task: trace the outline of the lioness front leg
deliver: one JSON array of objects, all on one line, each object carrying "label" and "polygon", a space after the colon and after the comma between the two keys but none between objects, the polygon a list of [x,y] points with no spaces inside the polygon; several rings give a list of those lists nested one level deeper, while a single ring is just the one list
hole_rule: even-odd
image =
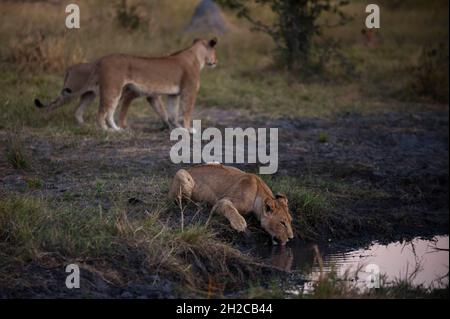
[{"label": "lioness front leg", "polygon": [[247,223],[243,217],[238,211],[233,203],[228,199],[225,198],[220,200],[216,203],[212,209],[212,213],[217,212],[221,214],[228,219],[230,223],[232,228],[240,232],[244,232],[247,227]]},{"label": "lioness front leg", "polygon": [[197,91],[193,91],[187,90],[182,93],[180,98],[181,100],[181,108],[183,111],[183,126],[191,133],[195,133],[191,127],[191,117],[194,107],[196,99]]},{"label": "lioness front leg", "polygon": [[180,95],[169,95],[167,100],[168,104],[168,112],[169,120],[174,127],[179,127],[179,113]]}]

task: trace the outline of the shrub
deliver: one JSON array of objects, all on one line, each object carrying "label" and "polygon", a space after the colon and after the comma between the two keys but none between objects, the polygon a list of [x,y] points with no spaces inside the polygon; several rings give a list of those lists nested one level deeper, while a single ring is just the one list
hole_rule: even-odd
[{"label": "shrub", "polygon": [[417,65],[414,69],[414,77],[412,83],[413,90],[420,95],[432,98],[437,101],[448,102],[449,98],[449,76],[448,72],[449,64],[448,47],[441,43],[438,47],[433,47],[423,48]]},{"label": "shrub", "polygon": [[126,0],[122,0],[117,7],[116,16],[120,26],[128,30],[135,30],[139,28],[141,21],[141,20],[139,16],[136,12],[137,7],[135,6],[130,6],[128,5]]},{"label": "shrub", "polygon": [[[321,36],[324,28],[332,25],[319,22],[319,18],[325,13],[329,13],[338,18],[334,26],[344,25],[351,19],[341,10],[343,6],[347,4],[347,1],[313,0],[254,0],[258,4],[269,6],[276,17],[275,21],[270,25],[255,18],[251,15],[250,10],[243,0],[220,0],[219,2],[225,6],[237,11],[237,15],[247,20],[254,26],[254,30],[263,32],[271,36],[277,47],[283,62],[287,65],[290,70],[300,69],[304,70],[312,64],[317,68],[317,63],[324,63],[322,56],[322,46],[318,46],[314,41],[317,36]],[[330,45],[323,47],[324,50],[329,50]],[[318,62],[315,58],[319,57]]]}]

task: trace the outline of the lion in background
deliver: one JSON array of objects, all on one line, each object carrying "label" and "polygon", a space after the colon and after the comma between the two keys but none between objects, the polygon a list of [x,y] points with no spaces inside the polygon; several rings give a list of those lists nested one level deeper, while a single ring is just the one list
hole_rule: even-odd
[{"label": "lion in background", "polygon": [[[73,98],[79,96],[80,100],[75,115],[78,122],[82,125],[84,109],[99,95],[100,101],[97,122],[102,129],[118,131],[126,127],[126,114],[131,103],[136,97],[144,96],[166,125],[170,128],[180,126],[178,122],[180,107],[183,113],[183,126],[192,132],[191,123],[191,118],[200,84],[200,72],[205,66],[213,68],[218,64],[215,51],[218,39],[214,38],[210,40],[196,39],[191,46],[185,49],[164,57],[144,57],[122,54],[113,54],[102,57],[93,63],[85,63],[73,65],[67,70],[64,81],[64,87],[60,95],[53,101],[46,105],[36,98],[34,102],[37,107],[52,110],[63,105]],[[122,104],[119,122],[118,127],[113,117],[118,104]],[[167,95],[169,113],[162,102],[161,95]]]},{"label": "lion in background", "polygon": [[[95,71],[95,63],[80,63],[70,66],[65,72],[63,88],[59,96],[47,104],[42,103],[37,97],[34,101],[36,107],[52,111],[68,103],[74,99],[79,97],[79,101],[75,113],[76,120],[80,125],[84,124],[84,120],[83,116],[87,107],[89,107],[98,95],[99,90],[98,83],[89,83],[89,79]],[[128,127],[127,120],[127,113],[132,101],[140,96],[134,92],[126,89],[122,92],[121,101],[121,109],[119,119],[119,126],[124,129]],[[171,128],[172,124],[169,121],[165,107],[160,96],[147,96],[147,101],[159,116],[167,127]]]}]

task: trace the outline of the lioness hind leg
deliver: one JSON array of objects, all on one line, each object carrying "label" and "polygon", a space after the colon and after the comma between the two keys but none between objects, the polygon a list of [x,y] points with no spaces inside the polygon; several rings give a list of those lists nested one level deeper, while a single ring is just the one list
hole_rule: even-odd
[{"label": "lioness hind leg", "polygon": [[95,98],[96,96],[94,92],[90,91],[83,94],[80,98],[79,104],[77,108],[75,113],[75,117],[77,121],[80,125],[84,123],[83,115],[85,110],[87,106],[89,106]]},{"label": "lioness hind leg", "polygon": [[173,199],[177,201],[177,203],[181,203],[183,198],[191,198],[193,190],[195,186],[195,182],[189,172],[183,169],[180,169],[173,178],[169,193],[169,198]]},{"label": "lioness hind leg", "polygon": [[180,127],[179,120],[179,112],[180,96],[178,95],[170,95],[172,96],[168,96],[167,103],[168,101],[168,115],[169,119],[168,119],[174,127]]},{"label": "lioness hind leg", "polygon": [[132,101],[140,95],[132,91],[124,90],[122,97],[121,110],[119,118],[119,126],[124,129],[127,127],[127,113]]},{"label": "lioness hind leg", "polygon": [[104,105],[106,103],[102,100],[104,100],[104,98],[100,97],[100,103],[99,110],[97,114],[97,123],[99,127],[103,130],[107,131],[108,129],[108,127],[106,123],[107,112]]},{"label": "lioness hind leg", "polygon": [[110,127],[112,129],[115,131],[119,131],[122,130],[115,122],[114,118],[114,114],[120,99],[121,98],[117,98],[112,105],[108,110],[106,119],[107,123]]},{"label": "lioness hind leg", "polygon": [[247,223],[243,217],[238,211],[233,203],[228,199],[221,199],[216,203],[212,209],[212,214],[216,211],[218,212],[228,219],[230,223],[232,228],[240,232],[245,231],[247,227]]},{"label": "lioness hind leg", "polygon": [[104,80],[103,85],[100,85],[100,103],[99,110],[97,116],[97,121],[99,126],[104,130],[108,130],[108,125],[115,131],[119,131],[120,129],[116,124],[114,120],[114,113],[120,99],[122,91],[122,86],[117,83],[108,83],[108,78]]},{"label": "lioness hind leg", "polygon": [[105,111],[101,110],[100,110],[97,115],[97,122],[99,126],[102,130],[106,131],[108,130],[108,126],[106,124],[106,119],[107,113]]}]

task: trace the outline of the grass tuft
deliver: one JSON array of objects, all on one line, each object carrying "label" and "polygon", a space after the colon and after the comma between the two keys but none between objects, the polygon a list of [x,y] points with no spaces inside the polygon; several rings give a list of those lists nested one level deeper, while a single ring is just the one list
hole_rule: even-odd
[{"label": "grass tuft", "polygon": [[320,143],[326,143],[330,140],[329,139],[328,133],[324,132],[322,132],[319,134],[318,141]]},{"label": "grass tuft", "polygon": [[21,137],[18,133],[14,133],[16,134],[12,134],[8,137],[6,151],[6,160],[13,168],[18,169],[27,169],[30,167],[30,163],[26,154]]}]

